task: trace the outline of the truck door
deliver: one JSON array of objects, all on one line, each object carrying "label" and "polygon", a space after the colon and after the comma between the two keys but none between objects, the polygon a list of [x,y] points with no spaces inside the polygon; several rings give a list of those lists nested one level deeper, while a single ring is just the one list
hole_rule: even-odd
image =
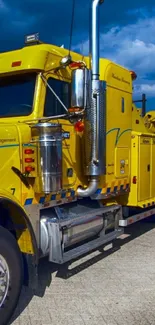
[{"label": "truck door", "polygon": [[139,139],[139,166],[138,185],[138,201],[142,201],[146,200],[150,198],[150,167],[151,147],[151,139],[148,137],[144,136],[140,136]]}]

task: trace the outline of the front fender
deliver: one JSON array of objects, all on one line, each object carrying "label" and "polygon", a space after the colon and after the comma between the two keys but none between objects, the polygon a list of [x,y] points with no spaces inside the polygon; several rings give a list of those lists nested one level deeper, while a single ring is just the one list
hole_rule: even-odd
[{"label": "front fender", "polygon": [[[30,220],[28,216],[26,211],[20,203],[17,199],[15,199],[17,198],[7,191],[2,189],[0,189],[0,209],[4,208],[9,212],[9,216],[13,222],[14,226],[17,236],[18,243],[21,250],[21,252],[34,255],[36,263],[38,263],[39,256],[38,247],[35,234]],[[29,241],[29,247],[28,251],[26,251],[26,241]]]}]

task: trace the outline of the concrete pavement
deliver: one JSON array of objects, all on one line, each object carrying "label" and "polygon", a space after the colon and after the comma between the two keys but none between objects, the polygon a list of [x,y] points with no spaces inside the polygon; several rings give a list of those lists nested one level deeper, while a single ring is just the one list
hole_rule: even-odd
[{"label": "concrete pavement", "polygon": [[97,251],[78,260],[71,264],[60,267],[51,264],[46,259],[41,261],[39,270],[40,284],[36,296],[28,288],[23,288],[19,304],[10,325],[113,325],[155,325],[155,223],[149,223],[143,222],[126,229],[126,236],[114,243],[114,248],[104,251]]}]

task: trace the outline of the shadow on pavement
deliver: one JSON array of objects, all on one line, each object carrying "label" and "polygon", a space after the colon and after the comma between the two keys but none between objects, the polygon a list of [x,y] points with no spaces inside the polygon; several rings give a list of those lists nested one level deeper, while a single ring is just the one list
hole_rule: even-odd
[{"label": "shadow on pavement", "polygon": [[[104,246],[94,250],[99,252],[99,254],[88,259],[89,255],[93,252],[92,250],[88,256],[86,253],[87,260],[78,265],[71,269],[68,267],[72,265],[72,262],[62,265],[53,264],[49,262],[47,258],[45,258],[40,261],[38,273],[39,275],[38,288],[36,292],[33,292],[31,289],[24,287],[23,288],[19,302],[19,303],[10,323],[7,325],[11,325],[20,315],[28,305],[33,297],[34,296],[43,297],[45,293],[46,288],[49,287],[52,281],[52,274],[56,272],[56,276],[67,280],[69,278],[79,273],[83,270],[93,265],[94,264],[119,250],[124,245],[138,237],[150,231],[155,228],[155,217],[152,217],[144,221],[139,222],[126,228],[125,229],[125,234],[127,234],[124,239],[118,239],[113,242],[113,247],[106,251],[104,251]],[[83,258],[79,257],[74,262]]]}]

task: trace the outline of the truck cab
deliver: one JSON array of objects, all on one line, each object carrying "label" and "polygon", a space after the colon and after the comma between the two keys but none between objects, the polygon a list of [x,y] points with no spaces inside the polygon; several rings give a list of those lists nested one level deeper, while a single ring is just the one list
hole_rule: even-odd
[{"label": "truck cab", "polygon": [[[153,132],[145,122],[145,117],[140,116],[132,101],[133,73],[127,69],[105,58],[99,58],[99,35],[98,22],[99,6],[104,0],[92,0],[92,10],[91,59],[57,46],[40,43],[37,33],[26,37],[26,45],[22,49],[0,54],[0,193],[0,318],[2,325],[6,325],[12,314],[17,304],[23,282],[35,287],[38,277],[37,271],[39,260],[43,257],[48,257],[49,261],[53,263],[63,264],[106,244],[116,239],[123,234],[124,227],[145,218],[155,213],[154,159],[155,137]],[[137,207],[141,209],[140,213],[133,215],[126,214],[130,207]]]}]

